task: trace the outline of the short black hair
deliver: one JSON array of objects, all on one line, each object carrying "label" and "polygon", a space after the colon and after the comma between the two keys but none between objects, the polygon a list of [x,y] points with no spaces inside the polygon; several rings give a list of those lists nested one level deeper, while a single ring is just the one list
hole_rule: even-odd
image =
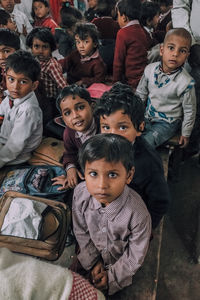
[{"label": "short black hair", "polygon": [[158,2],[159,6],[163,5],[167,6],[166,7],[174,5],[173,4],[173,0],[158,0]]},{"label": "short black hair", "polygon": [[20,39],[17,33],[8,29],[4,28],[0,28],[0,45],[4,45],[8,47],[14,48],[15,50],[19,50],[20,48]]},{"label": "short black hair", "polygon": [[26,77],[30,78],[33,82],[38,80],[40,75],[40,65],[39,63],[30,52],[22,50],[18,50],[9,56],[6,61],[6,71],[8,71],[8,69],[12,69],[15,73],[21,73],[25,75]]},{"label": "short black hair", "polygon": [[11,19],[11,17],[9,13],[3,9],[0,9],[0,25],[7,25],[9,19]]},{"label": "short black hair", "polygon": [[99,100],[97,100],[97,104],[94,111],[94,116],[97,121],[97,123],[99,123],[100,117],[105,115],[108,116],[113,113],[119,110],[124,110],[124,114],[127,114],[130,118],[134,126],[137,131],[140,131],[140,126],[144,119],[145,106],[139,96],[135,95],[135,94],[130,86],[118,82],[113,85],[109,92],[105,92]]},{"label": "short black hair", "polygon": [[108,162],[122,162],[127,172],[131,170],[134,165],[134,154],[132,144],[127,139],[122,136],[114,134],[97,134],[86,141],[82,146],[79,151],[79,163],[83,172],[85,171],[86,162],[92,162],[97,160],[104,159]]},{"label": "short black hair", "polygon": [[99,42],[99,33],[97,28],[95,24],[89,23],[77,23],[76,28],[73,36],[78,35],[81,40],[85,40],[88,36],[92,38],[93,42],[97,45],[98,48]]},{"label": "short black hair", "polygon": [[57,107],[59,111],[61,111],[60,106],[61,101],[65,98],[70,95],[74,96],[75,99],[75,96],[79,96],[81,98],[85,100],[90,104],[92,103],[92,101],[89,92],[84,88],[76,84],[74,84],[64,87],[58,96],[56,100],[56,107]]},{"label": "short black hair", "polygon": [[36,16],[35,17],[35,13],[33,7],[34,2],[40,2],[44,4],[44,6],[49,8],[50,6],[49,7],[49,2],[46,0],[33,0],[32,3],[32,10],[31,15],[33,18],[34,20]]},{"label": "short black hair", "polygon": [[159,13],[160,13],[160,7],[157,3],[149,1],[142,2],[141,13],[140,21],[143,26],[147,26],[147,21],[152,21],[155,16]]},{"label": "short black hair", "polygon": [[49,28],[41,27],[37,27],[33,29],[32,30],[28,35],[26,39],[26,45],[30,48],[32,48],[33,43],[33,39],[35,38],[42,41],[42,42],[47,43],[49,44],[52,52],[55,50],[56,50],[56,43],[54,37]]},{"label": "short black hair", "polygon": [[[83,16],[81,12],[76,8],[70,5],[69,2],[65,2],[65,3],[64,2],[60,11],[60,14],[61,22],[60,26],[67,29],[72,27],[73,26],[78,22],[76,21],[81,21],[83,18]],[[67,3],[67,6],[66,4]]]},{"label": "short black hair", "polygon": [[129,20],[140,19],[141,9],[141,0],[119,0],[116,5],[116,7],[119,12],[121,16],[124,15],[127,17],[128,17]]}]

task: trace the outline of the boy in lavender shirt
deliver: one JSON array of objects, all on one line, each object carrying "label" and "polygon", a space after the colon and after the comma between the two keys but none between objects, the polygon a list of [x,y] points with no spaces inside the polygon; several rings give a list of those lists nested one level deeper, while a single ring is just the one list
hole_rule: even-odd
[{"label": "boy in lavender shirt", "polygon": [[151,230],[151,219],[146,207],[140,196],[133,190],[127,186],[131,181],[134,173],[132,144],[122,136],[111,134],[99,134],[87,140],[83,145],[79,153],[79,161],[85,176],[85,181],[81,183],[75,188],[74,192],[72,208],[73,222],[73,228],[80,250],[78,255],[78,259],[84,269],[90,272],[92,281],[96,288],[103,290],[108,290],[108,294],[113,294],[132,283],[132,277],[141,266],[143,262],[148,249]]}]

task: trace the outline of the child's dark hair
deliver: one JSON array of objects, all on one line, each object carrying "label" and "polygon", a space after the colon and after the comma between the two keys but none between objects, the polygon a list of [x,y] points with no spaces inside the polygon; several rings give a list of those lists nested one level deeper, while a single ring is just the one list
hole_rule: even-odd
[{"label": "child's dark hair", "polygon": [[159,6],[163,5],[167,6],[166,7],[174,5],[173,4],[173,0],[158,0],[158,2]]},{"label": "child's dark hair", "polygon": [[90,38],[94,41],[92,42],[97,45],[98,48],[99,42],[99,33],[96,26],[94,24],[90,23],[78,23],[75,30],[74,36],[77,35],[78,35],[81,40],[85,40],[88,37],[92,37]]},{"label": "child's dark hair", "polygon": [[141,124],[144,120],[144,116],[145,108],[143,103],[139,96],[135,95],[131,87],[125,84],[123,84],[119,82],[118,82],[113,85],[113,86],[110,90],[110,91],[104,93],[101,98],[97,101],[97,104],[94,111],[94,116],[97,120],[98,124],[101,116],[103,117],[104,115],[108,116],[113,113],[119,110],[123,110],[125,115],[126,113],[130,118],[134,126],[137,131],[140,131],[140,126]]},{"label": "child's dark hair", "polygon": [[20,39],[17,33],[8,29],[1,28],[0,31],[0,45],[4,45],[16,49],[14,50],[19,50],[20,48]]},{"label": "child's dark hair", "polygon": [[75,100],[75,96],[79,96],[81,98],[85,100],[90,104],[92,103],[90,95],[88,91],[84,88],[78,85],[74,84],[67,86],[63,88],[56,100],[56,106],[59,111],[61,111],[60,106],[61,101],[65,98],[70,95],[72,95]]},{"label": "child's dark hair", "polygon": [[121,16],[124,15],[127,17],[128,17],[129,20],[140,19],[141,9],[141,0],[119,0],[117,3],[116,7],[119,12]]},{"label": "child's dark hair", "polygon": [[108,162],[122,162],[128,173],[134,165],[134,154],[132,145],[127,139],[122,136],[113,134],[97,134],[86,141],[82,146],[79,151],[79,162],[82,170],[84,173],[86,162],[92,162],[97,160],[104,159]]},{"label": "child's dark hair", "polygon": [[42,42],[47,43],[49,44],[52,52],[55,50],[56,50],[56,43],[53,35],[50,30],[50,29],[43,27],[37,27],[33,29],[32,30],[28,35],[26,39],[26,45],[30,48],[32,48],[33,43],[33,39],[35,38],[42,41]]},{"label": "child's dark hair", "polygon": [[12,69],[15,73],[21,73],[32,80],[32,82],[36,81],[39,79],[40,73],[40,65],[39,63],[30,52],[22,50],[18,50],[9,56],[6,61],[6,72],[8,69]]},{"label": "child's dark hair", "polygon": [[49,8],[49,2],[46,0],[33,0],[32,5],[32,10],[31,15],[34,20],[36,16],[33,8],[33,4],[36,2],[40,2],[44,4],[44,6]]},{"label": "child's dark hair", "polygon": [[63,28],[67,28],[65,29],[71,28],[78,22],[76,21],[81,21],[83,19],[83,15],[81,13],[77,8],[70,6],[69,2],[64,2],[60,11],[61,22],[60,26]]},{"label": "child's dark hair", "polygon": [[8,20],[11,18],[9,13],[2,9],[0,9],[0,25],[7,25],[8,24]]},{"label": "child's dark hair", "polygon": [[142,3],[141,12],[141,16],[140,21],[143,26],[147,26],[148,25],[147,23],[148,21],[152,21],[155,16],[160,13],[160,7],[157,3],[148,1],[146,1]]}]

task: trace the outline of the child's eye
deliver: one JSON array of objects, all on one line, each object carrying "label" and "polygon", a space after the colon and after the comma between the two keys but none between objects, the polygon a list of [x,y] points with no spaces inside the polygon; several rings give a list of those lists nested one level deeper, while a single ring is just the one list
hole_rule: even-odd
[{"label": "child's eye", "polygon": [[21,79],[20,84],[24,85],[22,84],[27,84],[27,81],[26,80],[22,80]]},{"label": "child's eye", "polygon": [[12,51],[9,50],[4,50],[4,54],[8,54]]},{"label": "child's eye", "polygon": [[174,47],[172,46],[168,46],[169,51],[170,50],[174,50]]},{"label": "child's eye", "polygon": [[14,78],[9,76],[8,79],[8,81],[13,82],[14,80]]},{"label": "child's eye", "polygon": [[32,46],[35,48],[36,49],[40,48],[39,47],[39,45],[36,44]]},{"label": "child's eye", "polygon": [[65,111],[64,115],[67,116],[71,115],[70,114],[70,111]]},{"label": "child's eye", "polygon": [[124,130],[127,129],[127,126],[121,125],[119,128],[120,130]]},{"label": "child's eye", "polygon": [[118,175],[114,172],[110,172],[108,176],[110,177],[108,178],[116,178]]},{"label": "child's eye", "polygon": [[97,176],[97,172],[93,171],[92,171],[89,173],[91,177],[96,177]]},{"label": "child's eye", "polygon": [[180,49],[182,50],[180,51],[182,54],[186,54],[188,52],[184,49]]},{"label": "child's eye", "polygon": [[110,127],[107,125],[102,125],[101,128],[102,130],[106,131],[110,130]]},{"label": "child's eye", "polygon": [[79,105],[77,108],[77,110],[82,110],[86,107],[83,105]]}]

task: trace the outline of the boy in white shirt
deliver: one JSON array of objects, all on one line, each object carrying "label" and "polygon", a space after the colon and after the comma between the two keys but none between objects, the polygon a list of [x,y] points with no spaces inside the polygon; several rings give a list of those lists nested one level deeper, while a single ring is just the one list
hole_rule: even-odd
[{"label": "boy in white shirt", "polygon": [[0,131],[0,168],[7,164],[11,164],[13,165],[25,162],[30,158],[31,152],[40,144],[42,137],[42,112],[40,108],[36,97],[34,91],[37,87],[39,82],[38,80],[40,73],[40,66],[36,59],[27,51],[19,50],[9,56],[6,62],[6,79],[7,91],[4,92],[8,95],[7,96],[0,105],[0,112],[1,120],[3,120]]}]

